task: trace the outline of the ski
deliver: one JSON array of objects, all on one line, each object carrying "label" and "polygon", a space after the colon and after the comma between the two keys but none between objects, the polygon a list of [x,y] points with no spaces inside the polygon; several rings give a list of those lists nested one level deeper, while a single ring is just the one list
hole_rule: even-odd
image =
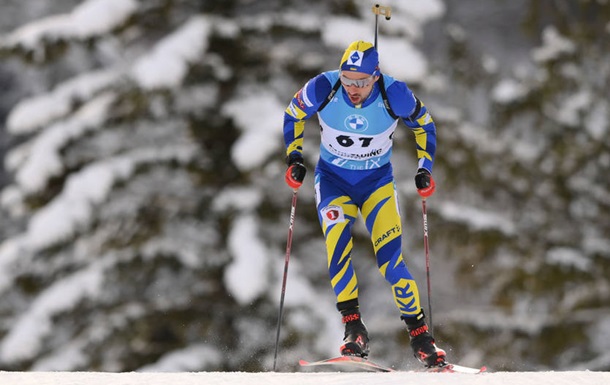
[{"label": "ski", "polygon": [[298,361],[301,366],[318,366],[329,365],[349,367],[355,368],[359,368],[367,371],[380,372],[391,372],[395,371],[394,369],[387,367],[357,356],[340,356],[331,358],[318,361],[310,362],[302,359]]},{"label": "ski", "polygon": [[[313,366],[330,366],[358,368],[368,371],[377,372],[393,372],[400,371],[357,356],[340,356],[312,362],[301,359],[299,362],[300,366],[306,367]],[[446,365],[436,367],[424,368],[420,370],[414,370],[409,372],[452,373],[477,374],[485,372],[488,369],[484,366],[480,368],[473,368],[450,363],[444,364]]]},{"label": "ski", "polygon": [[446,363],[446,364],[442,366],[426,368],[423,370],[424,372],[443,373],[454,373],[473,374],[477,374],[482,373],[487,371],[486,365],[480,368],[476,368],[468,367],[450,363]]}]

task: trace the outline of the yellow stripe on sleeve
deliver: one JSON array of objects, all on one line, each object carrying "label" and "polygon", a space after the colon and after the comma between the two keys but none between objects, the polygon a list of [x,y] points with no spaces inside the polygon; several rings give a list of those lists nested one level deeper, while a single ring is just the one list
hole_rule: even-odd
[{"label": "yellow stripe on sleeve", "polygon": [[286,109],[285,112],[289,115],[299,120],[303,119],[306,115],[306,113],[292,102],[291,102]]},{"label": "yellow stripe on sleeve", "polygon": [[422,126],[426,125],[433,122],[433,120],[431,116],[427,111],[423,116],[416,120],[419,125]]},{"label": "yellow stripe on sleeve", "polygon": [[302,152],[304,141],[303,134],[305,123],[305,121],[299,121],[294,123],[294,135],[295,139],[289,144],[287,148],[286,153],[288,155],[295,151]]},{"label": "yellow stripe on sleeve", "polygon": [[420,128],[414,130],[415,137],[417,145],[417,158],[420,159],[425,158],[432,161],[432,158],[426,150],[427,146],[427,134],[424,129],[420,127]]}]

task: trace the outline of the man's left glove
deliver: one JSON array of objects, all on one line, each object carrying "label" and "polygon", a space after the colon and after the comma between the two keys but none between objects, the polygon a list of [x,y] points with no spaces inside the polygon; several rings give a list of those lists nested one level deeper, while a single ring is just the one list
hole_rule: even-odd
[{"label": "man's left glove", "polygon": [[303,163],[303,158],[300,156],[294,156],[294,155],[287,158],[288,168],[286,171],[285,178],[286,183],[293,189],[298,189],[302,184],[306,174],[307,170]]},{"label": "man's left glove", "polygon": [[427,169],[419,168],[415,177],[415,183],[419,194],[422,198],[426,198],[430,196],[434,193],[435,189],[435,183],[430,173]]}]

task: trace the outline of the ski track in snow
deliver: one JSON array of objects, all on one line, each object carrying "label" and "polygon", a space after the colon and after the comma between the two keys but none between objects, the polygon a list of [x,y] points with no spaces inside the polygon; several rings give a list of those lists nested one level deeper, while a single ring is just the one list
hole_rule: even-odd
[{"label": "ski track in snow", "polygon": [[610,372],[567,371],[565,372],[508,372],[486,373],[473,375],[465,374],[394,372],[390,373],[345,372],[295,373],[265,372],[254,373],[236,372],[151,373],[53,372],[0,372],[0,384],[5,385],[174,385],[225,385],[232,384],[265,385],[351,385],[360,383],[368,385],[407,385],[414,384],[437,385],[504,385],[508,384],[531,385],[601,385],[610,383]]}]

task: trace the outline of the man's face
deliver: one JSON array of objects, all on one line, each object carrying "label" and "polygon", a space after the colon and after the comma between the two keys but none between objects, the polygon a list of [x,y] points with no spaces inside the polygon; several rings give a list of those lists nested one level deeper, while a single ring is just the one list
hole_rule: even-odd
[{"label": "man's face", "polygon": [[345,89],[351,102],[355,105],[361,104],[370,94],[374,85],[378,78],[379,77],[360,72],[341,71],[340,78],[342,85]]}]

